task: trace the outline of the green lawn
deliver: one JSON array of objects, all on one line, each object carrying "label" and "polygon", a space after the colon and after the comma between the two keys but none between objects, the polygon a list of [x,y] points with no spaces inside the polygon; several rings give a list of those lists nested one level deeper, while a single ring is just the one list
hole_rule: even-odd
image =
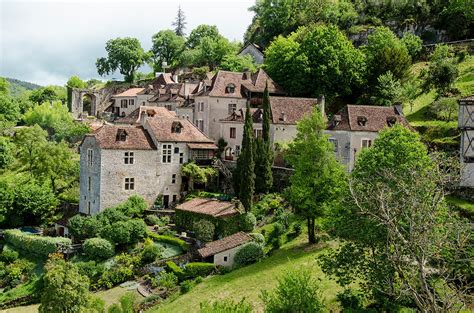
[{"label": "green lawn", "polygon": [[452,196],[447,196],[446,198],[447,202],[453,205],[458,208],[461,214],[462,215],[467,217],[471,219],[474,217],[474,203],[469,201]]},{"label": "green lawn", "polygon": [[[314,274],[314,276],[320,279],[320,286],[324,296],[327,307],[334,310],[338,310],[338,304],[335,299],[337,293],[342,289],[335,281],[330,279],[324,275],[315,260],[317,256],[328,249],[315,247],[306,245],[306,235],[302,235],[297,239],[283,246],[273,254],[260,262],[234,271],[225,275],[210,276],[188,293],[180,296],[172,301],[166,302],[150,310],[150,312],[195,312],[199,309],[199,304],[204,301],[214,301],[219,299],[230,298],[238,301],[243,298],[245,298],[252,303],[257,311],[262,311],[262,303],[259,297],[261,289],[270,289],[276,286],[278,278],[286,271],[291,268],[296,268],[303,267],[311,270]],[[330,245],[335,245],[334,241]]]}]

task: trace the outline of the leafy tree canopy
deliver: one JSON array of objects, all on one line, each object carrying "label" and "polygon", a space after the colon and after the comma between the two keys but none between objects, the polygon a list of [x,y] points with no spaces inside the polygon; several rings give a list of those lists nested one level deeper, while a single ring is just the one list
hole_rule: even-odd
[{"label": "leafy tree canopy", "polygon": [[162,65],[163,62],[167,62],[168,66],[174,67],[178,65],[181,55],[185,47],[185,39],[181,36],[177,35],[174,31],[170,30],[162,30],[155,34],[152,38],[153,45],[151,51],[153,62],[153,69],[156,71],[163,70]]}]

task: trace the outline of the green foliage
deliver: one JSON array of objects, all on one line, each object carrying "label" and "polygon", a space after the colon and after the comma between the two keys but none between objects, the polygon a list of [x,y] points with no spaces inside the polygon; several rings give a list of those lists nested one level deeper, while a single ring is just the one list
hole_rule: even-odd
[{"label": "green foliage", "polygon": [[184,52],[182,57],[181,64],[183,66],[188,66],[192,65],[197,66],[206,66],[213,70],[218,67],[218,65],[222,63],[222,61],[226,55],[234,54],[238,51],[238,46],[230,42],[225,38],[221,35],[214,37],[210,37],[206,36],[201,38],[197,46],[193,49]]},{"label": "green foliage", "polygon": [[134,79],[134,75],[137,69],[147,61],[148,57],[147,53],[143,49],[138,39],[128,37],[124,38],[118,38],[109,40],[106,44],[107,58],[97,58],[96,65],[99,75],[103,76],[115,72],[117,69],[123,75],[126,82],[132,82]]},{"label": "green foliage", "polygon": [[99,281],[106,270],[105,264],[101,262],[91,261],[83,262],[85,261],[82,261],[78,262],[74,262],[77,267],[80,275],[88,277],[90,280],[91,285],[91,289],[95,289],[97,286],[98,281]]},{"label": "green foliage", "polygon": [[145,221],[147,225],[152,226],[159,225],[161,224],[161,220],[158,216],[154,215],[148,215],[145,217]]},{"label": "green foliage", "polygon": [[252,242],[250,242],[241,247],[236,253],[234,259],[235,263],[239,266],[242,266],[257,262],[258,261],[264,256],[263,247],[260,245],[256,243]]},{"label": "green foliage", "polygon": [[145,244],[145,245],[142,252],[142,262],[145,264],[151,263],[153,262],[161,255],[162,251],[154,242],[150,240],[151,242]]},{"label": "green foliage", "polygon": [[203,219],[200,220],[195,222],[194,221],[192,228],[195,234],[195,236],[198,240],[206,242],[209,242],[213,240],[215,235],[215,225],[211,222],[207,220]]},{"label": "green foliage", "polygon": [[263,98],[262,111],[263,109],[262,128],[262,138],[256,140],[257,147],[255,169],[256,178],[255,179],[255,192],[264,194],[268,193],[273,186],[273,176],[272,172],[273,158],[273,154],[272,145],[270,141],[270,105],[268,87],[268,83],[266,83]]},{"label": "green foliage", "polygon": [[89,294],[89,281],[87,277],[80,275],[77,268],[73,263],[60,259],[50,259],[45,266],[46,272],[43,278],[44,285],[41,297],[41,303],[39,307],[39,312],[80,312],[88,306]]},{"label": "green foliage", "polygon": [[207,183],[207,182],[210,177],[217,176],[218,172],[214,168],[208,167],[201,167],[197,165],[194,161],[192,161],[185,164],[181,167],[181,174],[189,179],[189,189],[192,191],[194,188],[194,182],[203,184]]},{"label": "green foliage", "polygon": [[235,302],[230,299],[225,299],[223,300],[216,301],[212,303],[206,302],[200,302],[200,313],[249,313],[253,312],[253,306],[244,299],[239,302]]},{"label": "green foliage", "polygon": [[[160,286],[164,287],[168,289],[172,289],[176,287],[178,283],[178,277],[181,277],[172,272],[162,272],[162,273],[159,277],[159,282]],[[175,264],[174,263],[170,261],[171,263]],[[168,264],[169,262],[167,262],[167,266]]]},{"label": "green foliage", "polygon": [[75,88],[83,89],[87,87],[87,84],[77,76],[75,75],[74,75],[70,77],[66,84],[66,86],[70,87]]},{"label": "green foliage", "polygon": [[184,37],[185,36],[185,32],[184,31],[186,27],[187,22],[186,21],[184,13],[180,6],[179,5],[177,15],[174,22],[173,21],[172,25],[175,26],[175,31],[176,35]]},{"label": "green foliage", "polygon": [[411,33],[405,33],[402,39],[401,40],[404,45],[405,45],[412,60],[413,61],[417,60],[419,57],[420,53],[422,49],[422,42],[421,38]]},{"label": "green foliage", "polygon": [[446,122],[453,121],[457,120],[457,114],[459,107],[456,98],[446,98],[442,97],[444,98],[440,98],[433,102],[429,109],[429,112],[434,115],[435,118],[439,120],[445,120]]},{"label": "green foliage", "polygon": [[181,294],[184,294],[189,292],[195,285],[195,283],[191,280],[184,280],[180,285],[180,290]]},{"label": "green foliage", "polygon": [[109,258],[113,256],[115,251],[114,247],[108,240],[100,238],[90,238],[85,240],[83,247],[84,252],[87,257],[92,260],[104,260]]},{"label": "green foliage", "polygon": [[17,102],[11,97],[8,94],[0,93],[0,120],[3,121],[8,121],[15,122],[19,119],[20,115],[20,110]]},{"label": "green foliage", "polygon": [[26,234],[17,229],[9,229],[4,231],[4,235],[5,241],[18,249],[20,249],[32,254],[34,254],[45,257],[52,253],[56,252],[59,244],[66,246],[70,246],[72,242],[69,238],[59,237],[38,236]]},{"label": "green foliage", "polygon": [[341,304],[342,307],[346,310],[362,310],[363,308],[363,299],[361,294],[355,292],[348,288],[343,290],[344,291],[337,294],[337,299]]},{"label": "green foliage", "polygon": [[15,145],[6,137],[0,137],[0,170],[6,169],[13,162],[14,158],[14,153]]},{"label": "green foliage", "polygon": [[16,251],[12,249],[4,247],[2,252],[0,255],[0,260],[6,263],[7,264],[11,263],[18,259],[19,255],[20,254]]},{"label": "green foliage", "polygon": [[66,102],[66,91],[64,87],[56,86],[46,86],[48,87],[44,87],[37,89],[34,90],[30,93],[29,100],[37,104],[42,104],[46,102],[50,103],[56,101]]},{"label": "green foliage", "polygon": [[324,312],[325,308],[323,302],[317,280],[313,278],[310,271],[306,270],[287,272],[278,282],[278,286],[272,291],[262,291],[261,297],[265,305],[265,312]]},{"label": "green foliage", "polygon": [[231,53],[224,56],[219,66],[220,69],[229,71],[238,72],[249,71],[254,72],[256,71],[256,67],[253,61],[253,59],[250,55],[246,55],[242,56]]},{"label": "green foliage", "polygon": [[10,84],[5,78],[1,77],[0,77],[0,94],[3,94],[8,95],[10,92]]},{"label": "green foliage", "polygon": [[162,30],[152,36],[152,42],[153,44],[150,52],[152,56],[153,62],[153,67],[154,71],[163,71],[162,62],[167,62],[168,66],[172,67],[176,67],[180,59],[182,53],[185,47],[185,40],[182,36],[178,35],[172,30]]},{"label": "green foliage", "polygon": [[310,243],[315,243],[316,239],[314,231],[315,225],[315,218],[319,216],[323,216],[328,210],[338,205],[342,196],[346,190],[347,183],[347,179],[345,171],[342,166],[335,158],[332,144],[328,141],[328,137],[324,133],[327,124],[318,109],[314,109],[311,115],[301,120],[297,125],[297,134],[295,140],[289,145],[289,149],[287,155],[287,159],[294,169],[294,174],[290,177],[291,185],[289,188],[289,198],[296,210],[296,214],[306,218],[308,223],[308,239]]},{"label": "green foliage", "polygon": [[242,143],[242,149],[237,161],[237,168],[241,174],[237,176],[240,180],[239,187],[239,198],[246,212],[250,211],[255,187],[255,160],[253,124],[250,112],[250,106],[248,101],[247,103],[244,128]]},{"label": "green foliage", "polygon": [[104,287],[111,288],[116,285],[124,282],[130,279],[134,276],[134,272],[141,266],[141,260],[140,255],[134,255],[124,253],[114,256],[114,261],[112,266],[105,271],[103,273],[97,284],[98,287]]},{"label": "green foliage", "polygon": [[439,96],[444,95],[451,87],[459,75],[459,71],[456,64],[456,60],[454,58],[451,50],[448,46],[442,45],[437,45],[430,59],[430,64],[428,70],[424,76],[425,82],[423,86],[424,91],[427,92],[431,88],[435,88]]},{"label": "green foliage", "polygon": [[208,37],[213,38],[220,36],[217,26],[213,25],[200,24],[196,28],[192,30],[187,39],[186,43],[187,47],[192,48],[190,49],[196,48],[199,44],[202,38]]},{"label": "green foliage", "polygon": [[193,262],[186,264],[184,272],[185,272],[186,277],[190,278],[205,277],[213,273],[216,269],[215,265],[213,263],[197,262]]},{"label": "green foliage", "polygon": [[3,275],[2,279],[2,283],[10,287],[14,287],[19,285],[31,279],[32,270],[35,268],[35,264],[26,259],[22,258],[21,259],[17,259],[12,262],[4,267]]},{"label": "green foliage", "polygon": [[80,241],[90,237],[95,237],[99,235],[102,225],[96,218],[87,217],[77,214],[69,219],[67,227],[70,233],[74,236],[75,240]]},{"label": "green foliage", "polygon": [[271,214],[286,207],[285,200],[277,193],[270,193],[272,194],[267,194],[262,197],[260,201],[255,204],[252,208],[252,211],[257,218],[257,220],[261,220],[266,216]]},{"label": "green foliage", "polygon": [[239,217],[240,221],[239,222],[239,226],[240,230],[245,232],[249,232],[253,231],[256,225],[256,218],[254,214],[250,212],[246,212],[246,213],[240,215]]},{"label": "green foliage", "polygon": [[262,246],[265,246],[265,238],[263,234],[259,233],[251,233],[249,234],[256,243]]},{"label": "green foliage", "polygon": [[377,82],[375,87],[375,91],[373,95],[370,100],[376,105],[385,106],[390,106],[401,100],[403,91],[400,82],[394,78],[393,74],[389,71],[385,72],[387,73],[382,74],[377,78]]},{"label": "green foliage", "polygon": [[149,237],[151,237],[154,241],[166,243],[180,247],[183,251],[187,251],[189,248],[188,244],[183,240],[178,238],[164,235],[160,235],[153,233],[148,233]]},{"label": "green foliage", "polygon": [[126,216],[131,217],[142,217],[144,212],[148,207],[148,205],[146,201],[141,197],[137,195],[132,195],[124,202],[123,202],[115,207],[118,210],[124,213]]}]

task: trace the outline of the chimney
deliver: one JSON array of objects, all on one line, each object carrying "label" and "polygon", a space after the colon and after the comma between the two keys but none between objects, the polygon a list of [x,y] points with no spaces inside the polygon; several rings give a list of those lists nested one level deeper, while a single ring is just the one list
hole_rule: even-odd
[{"label": "chimney", "polygon": [[147,118],[147,114],[145,110],[140,110],[140,123],[143,127],[144,126],[146,118]]},{"label": "chimney", "polygon": [[177,83],[179,82],[179,78],[177,74],[174,74],[173,77],[172,76],[174,82]]},{"label": "chimney", "polygon": [[323,117],[324,119],[325,115],[325,96],[323,95],[322,94],[319,101],[320,105],[320,110]]},{"label": "chimney", "polygon": [[286,116],[285,112],[281,112],[280,116],[280,120],[282,121],[286,121]]},{"label": "chimney", "polygon": [[393,105],[394,108],[396,113],[403,116],[404,114],[403,115],[403,110],[402,103],[398,102]]}]

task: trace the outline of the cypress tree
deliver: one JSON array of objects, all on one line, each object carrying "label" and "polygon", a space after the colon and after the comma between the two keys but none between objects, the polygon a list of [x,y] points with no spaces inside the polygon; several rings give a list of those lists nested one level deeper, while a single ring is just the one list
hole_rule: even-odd
[{"label": "cypress tree", "polygon": [[257,175],[255,184],[256,192],[261,193],[268,193],[272,187],[273,183],[272,169],[273,159],[273,153],[270,141],[270,108],[268,86],[267,82],[266,85],[263,96],[263,103],[262,107],[263,111],[262,130],[262,138],[257,138],[257,146],[255,171]]},{"label": "cypress tree", "polygon": [[252,203],[252,199],[255,187],[255,176],[254,147],[253,126],[249,103],[247,103],[245,118],[244,130],[242,144],[242,151],[239,157],[240,165],[240,177],[241,179],[239,189],[239,198],[246,212],[250,211]]}]

